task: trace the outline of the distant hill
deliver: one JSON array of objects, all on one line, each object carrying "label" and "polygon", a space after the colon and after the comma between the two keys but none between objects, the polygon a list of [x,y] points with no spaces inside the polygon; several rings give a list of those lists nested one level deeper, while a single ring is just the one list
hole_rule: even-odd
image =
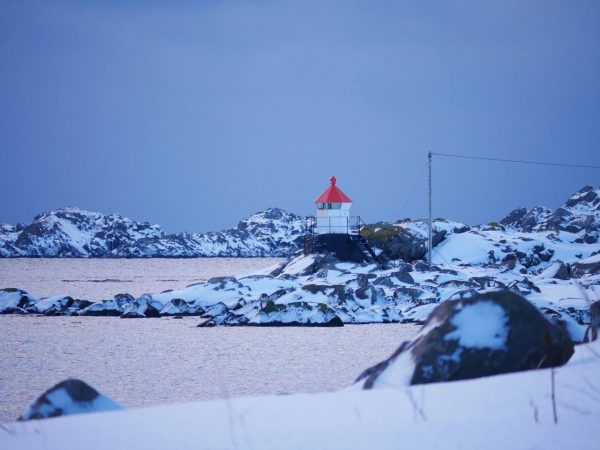
[{"label": "distant hill", "polygon": [[246,257],[271,256],[287,256],[300,246],[304,221],[301,217],[278,208],[271,208],[257,213],[243,220],[234,228],[218,232],[165,234],[158,225],[134,221],[117,214],[106,215],[70,207],[38,214],[29,225],[0,225],[0,257],[138,257],[142,258],[163,257],[237,256]]}]

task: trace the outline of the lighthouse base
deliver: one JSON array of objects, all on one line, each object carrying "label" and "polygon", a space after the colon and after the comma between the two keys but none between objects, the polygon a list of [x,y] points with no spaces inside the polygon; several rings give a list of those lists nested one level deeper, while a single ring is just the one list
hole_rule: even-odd
[{"label": "lighthouse base", "polygon": [[329,234],[306,235],[305,239],[304,254],[323,253],[333,254],[338,259],[342,261],[361,263],[373,263],[381,264],[381,263],[362,235],[329,233]]}]

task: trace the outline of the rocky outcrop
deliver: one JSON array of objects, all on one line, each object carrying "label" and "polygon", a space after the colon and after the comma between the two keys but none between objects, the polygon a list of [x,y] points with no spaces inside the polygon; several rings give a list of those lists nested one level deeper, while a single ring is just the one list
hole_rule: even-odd
[{"label": "rocky outcrop", "polygon": [[[402,260],[410,262],[422,259],[427,255],[427,237],[424,222],[420,221],[413,222],[409,221],[404,221],[393,224],[380,222],[380,223],[366,225],[361,229],[361,233],[372,247],[380,249],[387,258],[393,260]],[[444,239],[449,232],[449,227],[441,226],[450,223],[439,220],[435,220],[433,228],[433,245],[436,246]],[[450,229],[460,229],[461,224],[456,224],[456,227],[450,227]]]},{"label": "rocky outcrop", "polygon": [[76,379],[67,379],[57,384],[46,391],[34,401],[18,419],[22,421],[86,413],[117,410],[123,409],[122,406],[110,398],[100,393],[83,381]]},{"label": "rocky outcrop", "polygon": [[435,308],[416,337],[411,341],[403,343],[391,357],[364,372],[357,380],[363,388],[396,386],[468,379],[517,371],[558,366],[566,363],[574,352],[573,344],[564,329],[548,321],[535,307],[522,297],[512,292],[506,290],[496,292],[482,293],[466,299],[446,301]]}]

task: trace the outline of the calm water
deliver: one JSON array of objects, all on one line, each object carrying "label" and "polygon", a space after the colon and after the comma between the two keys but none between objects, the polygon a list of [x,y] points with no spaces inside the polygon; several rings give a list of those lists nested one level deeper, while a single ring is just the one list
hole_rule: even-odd
[{"label": "calm water", "polygon": [[[347,387],[366,368],[389,356],[401,342],[415,333],[418,327],[406,324],[381,324],[348,326],[341,328],[273,328],[237,327],[196,328],[199,318],[124,319],[104,317],[48,317],[0,315],[0,420],[13,420],[44,390],[67,377],[80,378],[128,407],[245,395],[327,391]],[[215,276],[237,275],[260,272],[280,263],[282,259],[260,258],[253,259],[208,258],[204,259],[0,259],[0,287],[21,287],[38,296],[66,294],[92,300],[100,300],[121,292],[137,295],[177,288]]]},{"label": "calm water", "polygon": [[281,263],[285,259],[275,258],[205,258],[183,259],[79,259],[26,258],[6,259],[0,258],[0,287],[16,287],[21,288],[39,297],[66,295],[94,301],[111,298],[117,293],[127,293],[136,296],[146,293],[158,293],[168,289],[177,289],[218,276],[238,276],[243,274],[262,272]]},{"label": "calm water", "polygon": [[124,319],[97,317],[42,317],[6,315],[0,317],[0,420],[13,420],[44,390],[67,377],[80,378],[128,407],[245,395],[327,391],[347,387],[366,368],[389,356],[402,341],[412,336],[419,327],[407,324],[379,324],[346,326],[342,328],[240,327],[196,328],[197,318]]}]

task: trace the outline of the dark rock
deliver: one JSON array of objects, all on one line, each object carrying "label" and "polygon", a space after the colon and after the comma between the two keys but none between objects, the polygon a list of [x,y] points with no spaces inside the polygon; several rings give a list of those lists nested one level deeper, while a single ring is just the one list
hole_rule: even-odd
[{"label": "dark rock", "polygon": [[456,301],[450,300],[441,304],[430,314],[421,331],[412,341],[405,343],[388,359],[364,372],[358,379],[366,389],[376,386],[378,380],[392,365],[399,364],[391,373],[396,377],[407,377],[395,381],[386,376],[386,384],[417,384],[467,379],[532,369],[559,366],[566,363],[574,352],[573,344],[565,330],[549,322],[535,307],[522,297],[508,290],[479,294],[471,298]]}]

